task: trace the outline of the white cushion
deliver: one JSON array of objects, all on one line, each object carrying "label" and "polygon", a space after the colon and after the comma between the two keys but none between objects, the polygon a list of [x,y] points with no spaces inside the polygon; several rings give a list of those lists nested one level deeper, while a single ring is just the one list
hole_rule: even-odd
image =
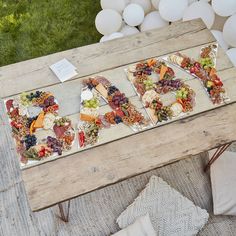
[{"label": "white cushion", "polygon": [[137,219],[134,223],[130,225],[126,228],[118,232],[111,236],[157,236],[157,235],[152,225],[148,214],[144,215],[146,216],[142,216],[138,218]]},{"label": "white cushion", "polygon": [[[215,161],[211,166],[210,170],[211,176],[212,191],[213,199],[213,204],[214,214],[217,215],[221,214],[226,215],[236,215],[236,153],[227,151],[222,154],[222,156]],[[213,153],[212,150],[209,154],[210,158]]]},{"label": "white cushion", "polygon": [[152,176],[149,182],[146,187],[129,207],[118,217],[117,222],[119,224],[120,228],[124,228],[135,221],[136,218],[145,214],[148,212],[153,226],[158,235],[159,236],[185,236],[196,235],[201,228],[206,224],[209,216],[206,210],[204,210],[196,206],[188,199],[172,188],[165,182],[160,178],[156,176]]}]

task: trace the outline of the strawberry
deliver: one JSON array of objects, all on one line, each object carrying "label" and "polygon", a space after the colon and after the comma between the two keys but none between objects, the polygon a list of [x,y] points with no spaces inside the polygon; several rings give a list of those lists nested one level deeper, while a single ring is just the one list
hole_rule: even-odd
[{"label": "strawberry", "polygon": [[43,151],[39,151],[38,153],[39,157],[43,157],[45,153]]}]

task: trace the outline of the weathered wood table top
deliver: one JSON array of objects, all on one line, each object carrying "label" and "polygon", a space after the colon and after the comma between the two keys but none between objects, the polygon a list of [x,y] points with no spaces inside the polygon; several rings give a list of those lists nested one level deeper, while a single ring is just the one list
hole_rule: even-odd
[{"label": "weathered wood table top", "polygon": [[[196,79],[189,79],[188,84],[196,91],[197,102],[193,112],[182,118],[148,130],[140,133],[134,133],[124,124],[102,131],[99,145],[86,150],[78,151],[76,143],[69,153],[59,158],[49,158],[37,165],[22,169],[22,175],[32,211],[37,211],[119,181],[180,159],[186,156],[196,154],[235,140],[236,128],[236,70],[231,63],[221,48],[219,48],[217,59],[217,72],[223,81],[230,99],[230,103],[219,106],[213,105],[209,99],[200,82]],[[101,75],[106,77],[126,94],[139,109],[143,109],[142,105],[123,71],[128,65],[147,58],[162,56],[179,51],[196,58],[203,45],[215,42],[214,38],[210,32],[200,20],[195,20],[190,22],[176,23],[166,28],[152,31],[104,43],[91,45],[66,51],[0,68],[0,97],[4,99],[18,94],[22,92],[38,89],[52,92],[60,103],[60,115],[65,115],[70,117],[75,124],[78,119],[80,97],[81,81],[88,76]],[[76,78],[61,84],[48,67],[62,58],[66,58],[78,68],[79,74]],[[9,139],[9,134],[2,132],[4,142],[0,143],[1,150],[1,158],[7,158],[10,153],[6,150],[13,146],[13,139]],[[182,71],[177,71],[177,77],[188,76]],[[110,108],[105,103],[101,110],[106,111]],[[7,123],[6,114],[2,123]]]}]

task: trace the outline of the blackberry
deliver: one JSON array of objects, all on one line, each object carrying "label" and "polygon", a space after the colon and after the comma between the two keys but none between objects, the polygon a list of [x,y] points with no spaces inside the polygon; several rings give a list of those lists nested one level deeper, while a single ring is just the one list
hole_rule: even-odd
[{"label": "blackberry", "polygon": [[90,83],[87,85],[90,90],[91,90],[95,87],[91,84],[93,83]]},{"label": "blackberry", "polygon": [[41,96],[42,92],[43,91],[36,91],[35,93],[31,92],[30,94],[26,95],[26,98],[31,101],[35,98],[39,98]]},{"label": "blackberry", "polygon": [[119,91],[119,89],[114,86],[110,86],[108,89],[108,94],[109,96],[116,92],[117,91]]},{"label": "blackberry", "polygon": [[31,147],[36,145],[37,141],[37,139],[35,135],[26,135],[24,140],[26,149],[27,150]]},{"label": "blackberry", "polygon": [[114,119],[114,120],[116,123],[117,124],[122,123],[123,122],[121,117],[120,116],[116,116]]},{"label": "blackberry", "polygon": [[37,120],[38,116],[34,116],[36,117],[31,117],[27,118],[27,126],[29,129],[31,125],[34,120]]},{"label": "blackberry", "polygon": [[36,91],[34,96],[36,97],[34,98],[39,98],[41,96],[42,92],[43,91]]}]

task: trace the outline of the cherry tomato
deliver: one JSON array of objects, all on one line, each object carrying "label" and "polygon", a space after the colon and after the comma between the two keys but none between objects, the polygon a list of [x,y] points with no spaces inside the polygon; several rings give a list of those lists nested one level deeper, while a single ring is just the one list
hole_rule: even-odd
[{"label": "cherry tomato", "polygon": [[194,75],[195,71],[195,67],[191,67],[190,69],[190,73],[193,73]]},{"label": "cherry tomato", "polygon": [[199,69],[201,68],[201,64],[199,62],[195,62],[194,65],[196,67]]}]

